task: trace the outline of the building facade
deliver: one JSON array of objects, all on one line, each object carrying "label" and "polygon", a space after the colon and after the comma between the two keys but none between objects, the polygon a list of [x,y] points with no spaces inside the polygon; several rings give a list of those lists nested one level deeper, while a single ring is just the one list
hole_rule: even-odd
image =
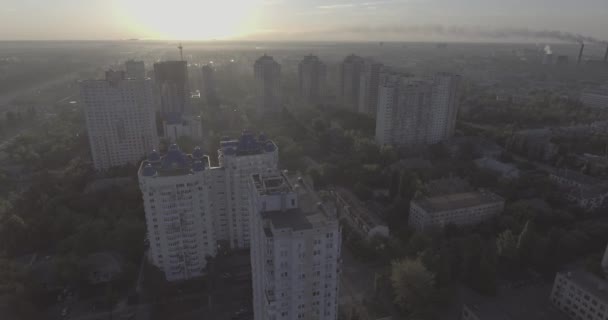
[{"label": "building facade", "polygon": [[155,152],[150,155],[147,161],[142,164],[138,173],[140,188],[143,196],[148,236],[150,242],[149,261],[163,271],[168,281],[178,281],[203,276],[207,262],[205,258],[215,256],[217,248],[217,240],[214,227],[214,208],[221,202],[214,191],[222,181],[221,176],[222,170],[209,168],[209,159],[201,154],[187,155],[182,152],[177,145],[172,145],[164,157]]},{"label": "building facade", "polygon": [[340,69],[340,96],[344,105],[344,107],[353,111],[357,111],[359,106],[360,90],[361,74],[364,68],[365,60],[357,55],[348,55],[342,63]]},{"label": "building facade", "polygon": [[143,61],[128,60],[125,64],[126,76],[126,78],[131,79],[133,79],[142,80],[146,78],[146,72],[145,65]]},{"label": "building facade", "polygon": [[254,62],[254,72],[256,92],[256,107],[259,114],[275,113],[281,111],[280,79],[281,75],[281,66],[272,57],[265,54]]},{"label": "building facade", "polygon": [[571,319],[592,320],[608,319],[608,282],[586,271],[580,270],[572,270],[574,271],[558,272],[556,276],[550,298],[553,305],[568,315]]},{"label": "building facade", "polygon": [[215,77],[215,72],[212,65],[204,65],[201,69],[202,78],[201,85],[202,83],[201,93],[204,97],[207,104],[215,106],[215,105],[219,104],[219,100],[217,96],[217,93]]},{"label": "building facade", "polygon": [[162,115],[177,114],[182,115],[189,109],[190,103],[190,92],[188,80],[188,70],[186,61],[162,61],[154,64],[154,73],[159,99],[158,108]]},{"label": "building facade", "polygon": [[340,227],[334,211],[331,207],[322,204],[312,189],[301,179],[290,181],[280,172],[275,170],[253,176],[250,187],[253,211],[252,220],[252,230],[253,238],[251,250],[254,316],[254,320],[281,320],[311,319],[336,320],[338,315],[338,294],[340,267],[341,239]]},{"label": "building facade", "polygon": [[251,235],[250,226],[251,207],[249,203],[249,180],[252,174],[276,168],[278,159],[278,149],[272,141],[255,137],[246,131],[238,140],[223,141],[219,155],[220,167],[211,167],[208,156],[204,155],[200,148],[195,148],[191,155],[185,154],[174,143],[169,149],[167,154],[161,157],[159,153],[153,151],[141,165],[138,174],[145,210],[147,227],[150,243],[149,260],[163,271],[169,281],[184,280],[200,276],[205,273],[206,258],[215,256],[218,246],[235,249],[249,247]]},{"label": "building facade", "polygon": [[142,80],[126,79],[124,71],[107,71],[105,80],[89,80],[81,82],[81,98],[84,105],[85,117],[94,167],[98,170],[106,170],[112,167],[138,163],[149,151],[157,147],[158,141],[154,116],[154,92],[152,80]]},{"label": "building facade", "polygon": [[251,237],[250,228],[250,214],[249,181],[252,175],[268,169],[274,169],[278,168],[278,150],[275,144],[262,135],[258,137],[249,132],[245,132],[239,140],[225,140],[220,143],[219,158],[219,166],[225,169],[226,181],[227,207],[228,238],[230,242],[230,246],[234,248],[246,248],[250,246]]},{"label": "building facade", "polygon": [[368,60],[364,63],[360,77],[360,82],[359,87],[360,87],[358,103],[358,112],[370,115],[374,117],[376,116],[377,110],[378,99],[380,79],[380,75],[384,67],[381,63],[378,63]]},{"label": "building facade", "polygon": [[450,224],[454,224],[459,226],[468,225],[473,225],[482,222],[498,215],[504,210],[505,200],[497,195],[488,191],[483,190],[481,191],[465,192],[415,199],[410,202],[409,226],[420,232],[433,228],[442,228]]},{"label": "building facade", "polygon": [[376,142],[381,145],[393,145],[399,147],[418,147],[436,143],[450,138],[454,133],[456,118],[458,110],[458,89],[461,77],[449,74],[438,74],[430,79],[418,79],[405,74],[387,72],[380,75],[376,123]]},{"label": "building facade", "polygon": [[325,81],[327,74],[326,65],[316,56],[312,55],[308,55],[300,62],[298,67],[299,81],[299,88],[300,96],[307,102],[313,104],[319,103],[322,96],[322,92],[325,85]]}]

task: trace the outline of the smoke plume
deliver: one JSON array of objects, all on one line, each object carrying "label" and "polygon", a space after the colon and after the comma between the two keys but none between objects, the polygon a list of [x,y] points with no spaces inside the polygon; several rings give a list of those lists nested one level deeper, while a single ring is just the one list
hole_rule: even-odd
[{"label": "smoke plume", "polygon": [[432,25],[386,25],[382,26],[357,26],[338,28],[332,31],[353,34],[377,34],[439,36],[453,36],[476,39],[480,38],[500,40],[515,39],[546,40],[575,43],[603,44],[607,42],[595,38],[579,34],[554,30],[534,30],[526,28],[491,28],[475,26],[454,26]]}]

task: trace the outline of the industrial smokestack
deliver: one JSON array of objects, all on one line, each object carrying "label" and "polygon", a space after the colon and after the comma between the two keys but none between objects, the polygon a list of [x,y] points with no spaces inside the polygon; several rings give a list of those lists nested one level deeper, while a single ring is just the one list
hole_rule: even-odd
[{"label": "industrial smokestack", "polygon": [[581,63],[584,49],[585,46],[584,43],[581,43],[580,52],[579,51],[578,62],[576,63],[580,64]]},{"label": "industrial smokestack", "polygon": [[608,62],[608,46],[607,44],[606,52],[604,58],[604,62]]}]

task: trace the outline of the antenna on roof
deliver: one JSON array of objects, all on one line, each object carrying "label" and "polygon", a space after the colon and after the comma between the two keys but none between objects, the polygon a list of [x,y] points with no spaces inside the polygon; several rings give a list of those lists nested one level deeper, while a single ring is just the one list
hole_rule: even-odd
[{"label": "antenna on roof", "polygon": [[181,51],[180,52],[181,61],[184,61],[183,54],[183,47],[181,42],[177,48]]}]

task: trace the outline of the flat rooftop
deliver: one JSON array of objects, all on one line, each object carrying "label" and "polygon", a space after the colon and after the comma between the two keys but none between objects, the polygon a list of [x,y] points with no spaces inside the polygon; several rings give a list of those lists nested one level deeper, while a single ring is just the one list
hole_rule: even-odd
[{"label": "flat rooftop", "polygon": [[210,168],[210,164],[208,156],[204,154],[200,148],[196,147],[192,154],[187,154],[181,151],[177,145],[173,144],[169,148],[168,152],[162,156],[156,151],[154,151],[148,155],[147,159],[143,161],[139,169],[138,174],[145,177],[154,177],[189,175],[194,172],[206,170]]},{"label": "flat rooftop", "polygon": [[282,174],[270,175],[264,175],[256,174],[252,176],[254,183],[257,190],[260,195],[266,195],[279,194],[284,193],[293,192],[292,186],[284,175]]},{"label": "flat rooftop", "polygon": [[488,191],[474,191],[472,192],[456,193],[413,200],[412,202],[416,204],[428,212],[441,212],[451,210],[473,207],[487,204],[491,204],[501,202],[505,202],[503,198],[495,194]]},{"label": "flat rooftop", "polygon": [[[290,179],[281,174],[284,179],[283,182],[288,184],[290,189],[297,194],[299,207],[296,209],[290,209],[283,211],[270,211],[262,213],[262,217],[269,222],[273,229],[291,229],[294,231],[298,231],[310,229],[332,222],[336,222],[337,220],[335,213],[328,205],[323,203],[314,190],[302,178]],[[266,230],[267,234],[272,234],[272,230]]]}]

